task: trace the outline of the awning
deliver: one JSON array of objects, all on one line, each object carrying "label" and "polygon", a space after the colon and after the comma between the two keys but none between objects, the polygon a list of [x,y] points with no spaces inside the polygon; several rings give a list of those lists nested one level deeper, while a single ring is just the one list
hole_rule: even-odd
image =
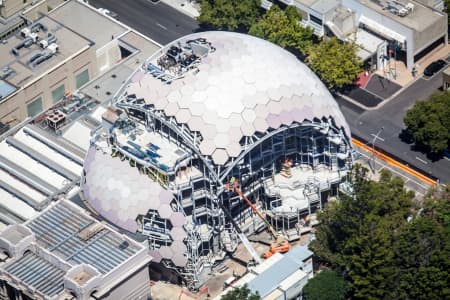
[{"label": "awning", "polygon": [[406,37],[382,25],[377,22],[362,15],[359,20],[360,23],[362,23],[375,32],[390,39],[396,40],[400,43],[404,44],[406,41]]}]

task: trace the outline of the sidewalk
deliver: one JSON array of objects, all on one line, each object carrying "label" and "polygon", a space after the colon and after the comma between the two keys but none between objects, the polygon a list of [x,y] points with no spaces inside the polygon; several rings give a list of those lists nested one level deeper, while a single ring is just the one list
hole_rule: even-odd
[{"label": "sidewalk", "polygon": [[162,2],[170,6],[191,17],[192,18],[196,18],[200,15],[199,11],[200,7],[200,4],[193,0],[162,0]]},{"label": "sidewalk", "polygon": [[[411,72],[406,69],[406,65],[401,61],[396,61],[392,59],[388,62],[390,63],[385,66],[384,70],[377,70],[375,73],[387,78],[400,85],[403,87],[408,86],[412,82],[417,79],[421,77],[425,68],[432,62],[439,59],[445,59],[449,56],[450,52],[450,45],[442,45],[431,52],[421,59],[415,64],[417,72],[416,79],[412,76]],[[395,70],[396,74],[395,78],[388,70]]]}]

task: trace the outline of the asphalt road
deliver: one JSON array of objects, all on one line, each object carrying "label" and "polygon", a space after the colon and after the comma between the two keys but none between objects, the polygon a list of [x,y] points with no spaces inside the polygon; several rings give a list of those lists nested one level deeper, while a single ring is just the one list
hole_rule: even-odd
[{"label": "asphalt road", "polygon": [[90,0],[89,3],[96,8],[105,8],[118,14],[118,20],[144,34],[159,43],[164,45],[176,39],[199,30],[198,24],[195,20],[162,2],[155,4],[148,0]]},{"label": "asphalt road", "polygon": [[426,99],[442,85],[442,77],[441,72],[428,79],[421,78],[379,109],[365,111],[343,99],[338,99],[342,111],[352,131],[352,133],[368,141],[372,142],[377,132],[383,127],[383,129],[375,143],[376,146],[401,159],[412,166],[422,170],[431,175],[437,178],[442,182],[450,182],[450,161],[444,158],[434,160],[423,153],[414,149],[413,144],[409,144],[401,140],[400,135],[405,126],[403,122],[403,118],[407,111],[417,100]]}]

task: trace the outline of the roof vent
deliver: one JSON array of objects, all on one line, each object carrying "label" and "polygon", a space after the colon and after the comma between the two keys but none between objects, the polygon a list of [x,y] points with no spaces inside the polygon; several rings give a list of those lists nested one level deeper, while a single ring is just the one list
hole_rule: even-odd
[{"label": "roof vent", "polygon": [[84,229],[78,233],[78,235],[82,240],[86,241],[90,239],[102,230],[104,229],[104,226],[100,223],[95,222]]}]

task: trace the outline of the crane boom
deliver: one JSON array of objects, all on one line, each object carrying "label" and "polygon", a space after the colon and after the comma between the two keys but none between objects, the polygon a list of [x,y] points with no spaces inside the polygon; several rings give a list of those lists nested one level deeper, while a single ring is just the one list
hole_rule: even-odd
[{"label": "crane boom", "polygon": [[272,226],[266,219],[265,217],[253,204],[243,193],[237,185],[237,181],[236,179],[234,189],[236,192],[247,204],[259,217],[267,226],[269,230],[275,239],[279,238],[277,233]]}]

